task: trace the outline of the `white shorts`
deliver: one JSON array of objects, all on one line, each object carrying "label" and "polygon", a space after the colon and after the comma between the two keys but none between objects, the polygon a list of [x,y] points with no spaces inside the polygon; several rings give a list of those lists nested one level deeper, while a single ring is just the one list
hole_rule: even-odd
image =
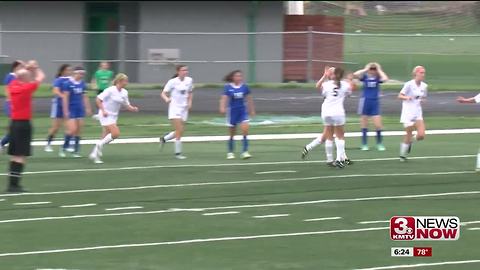
[{"label": "white shorts", "polygon": [[346,117],[344,116],[322,116],[323,124],[326,126],[341,126],[345,125],[346,121]]},{"label": "white shorts", "polygon": [[404,128],[410,127],[415,125],[416,121],[421,120],[423,120],[423,113],[421,109],[413,111],[402,111],[400,122],[401,123],[403,124]]},{"label": "white shorts", "polygon": [[168,114],[168,118],[169,120],[174,119],[181,119],[185,122],[187,121],[188,117],[188,107],[183,107],[169,106]]},{"label": "white shorts", "polygon": [[109,115],[106,117],[104,117],[100,112],[99,115],[99,119],[101,126],[107,126],[112,125],[117,123],[118,115]]}]

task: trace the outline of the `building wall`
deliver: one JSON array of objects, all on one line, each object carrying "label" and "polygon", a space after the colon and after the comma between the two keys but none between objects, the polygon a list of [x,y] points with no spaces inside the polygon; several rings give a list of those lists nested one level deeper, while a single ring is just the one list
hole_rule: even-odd
[{"label": "building wall", "polygon": [[[0,4],[0,23],[2,30],[6,31],[21,30],[45,30],[68,31],[83,31],[84,11],[82,2],[14,2],[2,1]],[[2,50],[0,54],[9,55],[9,59],[3,59],[2,62],[10,62],[16,59],[37,59],[47,74],[47,79],[52,81],[59,63],[53,63],[52,60],[57,59],[72,59],[74,60],[83,58],[83,39],[82,35],[62,34],[64,35],[44,34],[34,34],[2,33],[0,39]]]},{"label": "building wall", "polygon": [[[247,32],[247,19],[249,2],[232,1],[226,2],[210,2],[141,2],[139,31],[175,32]],[[167,35],[149,35],[143,34],[139,36],[140,59],[148,59],[148,48],[180,48],[180,60],[248,60],[248,35],[233,35],[225,36],[213,35],[207,36]],[[234,69],[243,69],[247,75],[248,64],[244,63],[231,64],[225,63],[206,64],[193,63],[189,64],[191,76],[198,82],[219,82],[225,73]],[[257,31],[282,31],[283,25],[283,2],[261,2],[258,10]],[[256,49],[257,59],[282,59],[282,35],[257,37]],[[146,83],[155,83],[164,82],[174,74],[174,65],[159,66],[159,65],[139,64],[139,80]],[[273,64],[257,64],[257,80],[267,82],[278,82],[282,80],[282,63]]]}]

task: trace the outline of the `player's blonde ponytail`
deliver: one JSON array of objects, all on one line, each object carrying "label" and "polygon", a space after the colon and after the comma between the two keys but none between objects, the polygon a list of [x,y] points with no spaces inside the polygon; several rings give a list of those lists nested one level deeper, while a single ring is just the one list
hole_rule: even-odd
[{"label": "player's blonde ponytail", "polygon": [[126,74],[122,73],[118,73],[115,77],[112,83],[114,84],[112,85],[115,85],[120,81],[128,79],[128,76]]}]

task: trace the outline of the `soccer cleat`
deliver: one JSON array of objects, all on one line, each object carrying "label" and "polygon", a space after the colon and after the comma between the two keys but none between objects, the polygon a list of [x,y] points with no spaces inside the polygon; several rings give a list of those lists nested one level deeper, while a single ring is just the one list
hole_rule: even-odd
[{"label": "soccer cleat", "polygon": [[166,143],[166,141],[163,136],[161,137],[160,138],[160,151],[162,151]]},{"label": "soccer cleat", "polygon": [[61,148],[59,152],[59,157],[63,157],[62,158],[66,157],[66,154],[63,148]]},{"label": "soccer cleat", "polygon": [[301,154],[301,157],[304,161],[309,153],[309,150],[305,147],[304,147]]},{"label": "soccer cleat", "polygon": [[242,159],[248,159],[252,157],[247,151],[245,152],[243,152],[242,155]]},{"label": "soccer cleat", "polygon": [[96,155],[95,152],[93,152],[89,155],[89,159],[93,161],[96,164],[101,164],[103,163],[102,159],[101,161],[98,155],[98,152]]},{"label": "soccer cleat", "polygon": [[179,153],[180,154],[175,154],[175,158],[181,160],[187,159],[185,158],[188,158],[184,156]]},{"label": "soccer cleat", "polygon": [[344,161],[345,165],[353,165],[354,162],[353,161],[349,159],[345,159]]},{"label": "soccer cleat", "polygon": [[227,153],[227,159],[235,159],[235,157],[234,153]]},{"label": "soccer cleat", "polygon": [[53,152],[54,151],[52,147],[50,145],[46,145],[44,149],[45,152]]},{"label": "soccer cleat", "polygon": [[360,151],[368,151],[369,150],[369,146],[367,145],[362,145],[360,149],[362,150]]},{"label": "soccer cleat", "polygon": [[377,144],[377,150],[380,151],[385,151],[386,149],[384,145],[382,144]]},{"label": "soccer cleat", "polygon": [[344,161],[336,160],[334,163],[335,167],[342,169],[345,168],[346,164],[345,165]]},{"label": "soccer cleat", "polygon": [[408,159],[404,156],[400,156],[400,161],[402,162],[406,162],[407,160]]}]

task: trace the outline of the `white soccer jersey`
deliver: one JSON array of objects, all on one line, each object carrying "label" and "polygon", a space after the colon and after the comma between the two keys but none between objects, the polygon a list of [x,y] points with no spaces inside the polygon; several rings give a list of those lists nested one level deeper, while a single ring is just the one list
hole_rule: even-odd
[{"label": "white soccer jersey", "polygon": [[185,77],[183,81],[176,77],[169,80],[165,86],[163,91],[170,94],[171,101],[170,105],[175,107],[184,108],[188,106],[188,98],[189,94],[193,91],[193,79],[190,77]]},{"label": "white soccer jersey", "polygon": [[120,92],[116,86],[110,86],[97,96],[101,100],[103,101],[103,105],[105,110],[109,115],[114,116],[118,116],[120,110],[122,106],[126,106],[130,105],[128,95],[128,91],[122,88]]},{"label": "white soccer jersey", "polygon": [[474,98],[474,99],[476,103],[480,103],[480,94],[477,94]]},{"label": "white soccer jersey", "polygon": [[344,101],[345,97],[351,93],[351,88],[350,84],[344,81],[340,81],[340,86],[339,88],[332,79],[328,81],[323,83],[322,86],[322,95],[326,97],[322,105],[322,117],[331,116],[345,116]]},{"label": "white soccer jersey", "polygon": [[418,86],[414,79],[406,82],[400,92],[401,93],[412,98],[412,100],[403,100],[402,104],[402,108],[401,121],[403,123],[412,122],[423,119],[421,103],[421,99],[427,96],[427,89],[428,85],[422,81]]}]

